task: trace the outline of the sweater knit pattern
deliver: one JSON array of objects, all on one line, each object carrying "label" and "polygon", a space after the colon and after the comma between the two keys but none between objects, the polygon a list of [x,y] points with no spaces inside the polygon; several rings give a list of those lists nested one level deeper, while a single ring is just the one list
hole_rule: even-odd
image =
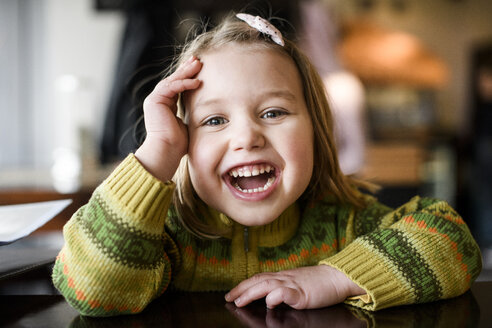
[{"label": "sweater knit pattern", "polygon": [[89,203],[78,210],[64,228],[65,244],[57,258],[53,272],[53,282],[71,305],[84,315],[99,316],[138,313],[150,302],[168,289],[191,291],[227,291],[243,280],[260,272],[271,272],[319,264],[330,265],[345,273],[350,279],[367,291],[367,295],[346,299],[347,303],[368,310],[375,310],[397,305],[420,303],[453,297],[465,292],[481,271],[480,252],[466,225],[458,214],[445,201],[416,197],[396,210],[384,206],[368,195],[366,209],[356,209],[349,205],[342,205],[329,195],[302,205],[294,204],[268,226],[247,228],[231,221],[224,223],[223,215],[207,208],[201,213],[206,220],[230,226],[230,235],[217,239],[201,239],[191,234],[179,224],[171,203],[174,184],[156,181],[131,154],[94,193]]}]

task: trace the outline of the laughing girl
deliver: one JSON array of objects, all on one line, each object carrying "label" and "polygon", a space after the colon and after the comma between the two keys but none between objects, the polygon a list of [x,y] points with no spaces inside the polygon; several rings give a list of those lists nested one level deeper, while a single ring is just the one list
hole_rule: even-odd
[{"label": "laughing girl", "polygon": [[465,293],[481,270],[480,252],[462,218],[444,201],[416,197],[395,210],[381,204],[373,197],[359,192],[359,183],[341,173],[332,136],[333,124],[322,81],[306,57],[269,22],[257,16],[240,14],[228,18],[218,27],[197,37],[185,47],[177,61],[177,69],[158,84],[144,102],[146,139],[134,154],[130,154],[95,191],[89,203],[78,210],[64,228],[65,244],[58,257],[53,272],[53,281],[69,303],[84,315],[105,316],[140,312],[154,299],[169,289],[184,291],[225,291],[225,300],[241,307],[265,297],[266,306],[272,308],[282,303],[297,309],[318,308],[343,302],[370,310],[449,298]]}]

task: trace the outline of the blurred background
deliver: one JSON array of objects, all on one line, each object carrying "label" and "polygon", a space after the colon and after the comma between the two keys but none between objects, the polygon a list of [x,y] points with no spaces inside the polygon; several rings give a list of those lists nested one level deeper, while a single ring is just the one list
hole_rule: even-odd
[{"label": "blurred background", "polygon": [[492,0],[443,0],[425,1],[391,0],[206,1],[56,0],[0,0],[0,205],[63,198],[74,198],[74,204],[42,229],[59,230],[71,213],[88,199],[92,191],[127,153],[134,151],[142,138],[141,103],[168,65],[176,48],[193,28],[203,22],[213,23],[232,9],[285,19],[274,21],[284,34],[295,40],[310,57],[323,78],[336,119],[336,131],[342,169],[346,172],[379,184],[384,188],[376,195],[387,204],[397,206],[416,194],[446,199],[461,213],[481,245],[485,261],[492,266],[492,85]]}]

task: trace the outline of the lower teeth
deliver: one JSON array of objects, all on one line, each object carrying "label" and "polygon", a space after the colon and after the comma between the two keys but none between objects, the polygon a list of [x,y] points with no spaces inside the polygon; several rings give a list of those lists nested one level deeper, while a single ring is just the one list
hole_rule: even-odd
[{"label": "lower teeth", "polygon": [[268,190],[272,185],[275,180],[275,177],[270,177],[265,185],[262,187],[251,189],[242,189],[236,182],[234,185],[235,188],[243,193],[251,193],[262,192]]}]

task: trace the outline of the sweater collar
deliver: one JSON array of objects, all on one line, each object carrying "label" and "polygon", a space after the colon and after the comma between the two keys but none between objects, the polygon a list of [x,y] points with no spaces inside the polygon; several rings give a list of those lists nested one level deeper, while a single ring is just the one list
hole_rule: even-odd
[{"label": "sweater collar", "polygon": [[285,243],[293,237],[297,230],[300,216],[299,204],[295,203],[290,206],[276,219],[272,222],[266,225],[249,227],[244,226],[234,221],[222,213],[211,208],[208,208],[208,219],[209,223],[223,230],[228,230],[224,237],[230,239],[234,238],[233,233],[239,225],[240,229],[248,228],[249,234],[251,236],[257,237],[258,242],[258,246],[265,247],[273,247],[281,245]]}]

